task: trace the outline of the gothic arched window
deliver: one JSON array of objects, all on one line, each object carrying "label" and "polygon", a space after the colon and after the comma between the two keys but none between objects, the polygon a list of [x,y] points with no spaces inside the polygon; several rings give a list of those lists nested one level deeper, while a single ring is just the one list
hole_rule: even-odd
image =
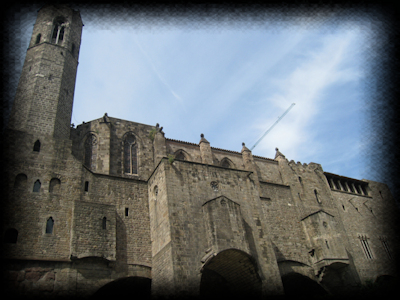
[{"label": "gothic arched window", "polygon": [[61,44],[63,40],[65,24],[62,19],[59,18],[59,19],[54,22],[54,25],[52,35],[52,40],[51,38],[52,43],[57,44]]},{"label": "gothic arched window", "polygon": [[176,151],[175,158],[177,160],[185,160],[186,158],[183,152],[184,151],[178,151],[177,153]]},{"label": "gothic arched window", "polygon": [[221,166],[227,168],[231,168],[231,164],[227,158],[224,158],[221,163]]},{"label": "gothic arched window", "polygon": [[47,220],[46,227],[46,233],[48,234],[52,234],[54,225],[54,221],[52,217],[51,217]]},{"label": "gothic arched window", "polygon": [[84,149],[84,164],[89,168],[92,170],[96,170],[96,155],[97,143],[97,139],[95,135],[91,134],[89,134],[85,142]]},{"label": "gothic arched window", "polygon": [[129,174],[137,174],[137,145],[135,136],[133,134],[129,134],[125,137],[124,144],[124,153],[123,151],[124,159],[124,173]]}]

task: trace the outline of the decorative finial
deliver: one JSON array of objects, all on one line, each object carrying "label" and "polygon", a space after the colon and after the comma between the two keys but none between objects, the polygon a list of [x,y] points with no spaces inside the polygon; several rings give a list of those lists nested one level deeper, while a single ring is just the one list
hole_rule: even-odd
[{"label": "decorative finial", "polygon": [[280,150],[276,147],[275,150],[278,151]]},{"label": "decorative finial", "polygon": [[246,143],[242,142],[242,146],[245,146],[245,144]]},{"label": "decorative finial", "polygon": [[202,138],[204,138],[204,134],[202,132],[201,137]]}]

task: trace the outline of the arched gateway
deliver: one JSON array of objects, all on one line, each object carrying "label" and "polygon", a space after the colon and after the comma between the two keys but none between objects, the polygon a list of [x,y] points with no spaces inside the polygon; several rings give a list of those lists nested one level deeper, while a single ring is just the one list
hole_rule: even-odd
[{"label": "arched gateway", "polygon": [[200,296],[204,299],[217,298],[233,296],[246,296],[246,298],[253,299],[260,298],[262,294],[262,283],[257,271],[257,267],[256,263],[252,257],[244,252],[236,249],[229,249],[221,252],[207,262],[202,269],[202,273],[200,287]]},{"label": "arched gateway", "polygon": [[126,299],[150,299],[151,293],[151,279],[143,277],[133,276],[118,279],[108,283],[102,287],[93,294],[92,299],[99,299],[101,297],[113,299],[111,298],[119,298],[123,297]]}]

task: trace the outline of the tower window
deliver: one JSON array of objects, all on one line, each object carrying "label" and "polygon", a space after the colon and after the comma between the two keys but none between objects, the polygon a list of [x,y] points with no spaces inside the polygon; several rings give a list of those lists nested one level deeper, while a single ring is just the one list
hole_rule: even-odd
[{"label": "tower window", "polygon": [[86,192],[88,192],[89,186],[89,182],[87,181],[85,181],[84,190]]},{"label": "tower window", "polygon": [[22,188],[26,187],[27,181],[27,176],[25,174],[21,173],[16,176],[14,184],[14,188]]},{"label": "tower window", "polygon": [[129,214],[129,208],[125,208],[125,216],[128,216]]},{"label": "tower window", "polygon": [[41,184],[40,180],[36,180],[34,184],[33,191],[34,192],[39,192],[40,190]]},{"label": "tower window", "polygon": [[137,174],[137,145],[135,136],[132,134],[128,134],[125,139],[124,142],[124,173],[129,174]]},{"label": "tower window", "polygon": [[7,229],[4,236],[4,242],[7,243],[13,243],[15,244],[17,242],[18,232],[16,229],[12,228],[8,229]]},{"label": "tower window", "polygon": [[37,152],[41,152],[40,151],[41,144],[39,140],[37,140],[34,144],[33,151]]},{"label": "tower window", "polygon": [[63,40],[64,34],[65,23],[60,20],[59,20],[54,23],[54,27],[52,35],[52,43],[57,44],[61,44]]},{"label": "tower window", "polygon": [[49,188],[49,192],[59,192],[60,184],[61,186],[61,181],[57,178],[52,178],[50,182]]},{"label": "tower window", "polygon": [[107,223],[106,225],[107,221],[106,217],[103,217],[102,222],[102,229],[105,230],[107,225]]},{"label": "tower window", "polygon": [[54,225],[54,221],[52,217],[51,217],[47,220],[46,227],[46,234],[52,234]]},{"label": "tower window", "polygon": [[35,44],[39,44],[41,39],[41,34],[39,33],[36,38]]}]

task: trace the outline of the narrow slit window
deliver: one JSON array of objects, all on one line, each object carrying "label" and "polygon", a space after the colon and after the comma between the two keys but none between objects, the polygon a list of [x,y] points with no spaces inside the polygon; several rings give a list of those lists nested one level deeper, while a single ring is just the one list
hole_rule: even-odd
[{"label": "narrow slit window", "polygon": [[107,221],[106,217],[103,217],[102,222],[102,229],[105,230],[107,226]]},{"label": "narrow slit window", "polygon": [[34,144],[33,151],[36,152],[40,152],[40,150],[41,144],[39,140],[37,140]]},{"label": "narrow slit window", "polygon": [[128,216],[129,214],[129,208],[125,208],[125,216]]},{"label": "narrow slit window", "polygon": [[87,181],[85,181],[84,190],[86,192],[88,192],[89,188],[89,182]]},{"label": "narrow slit window", "polygon": [[52,217],[51,217],[47,220],[46,227],[46,234],[51,234],[53,233],[54,221]]},{"label": "narrow slit window", "polygon": [[41,34],[39,33],[36,38],[35,44],[39,44],[41,39]]},{"label": "narrow slit window", "polygon": [[374,259],[373,258],[372,252],[370,247],[368,241],[367,237],[363,236],[361,236],[360,239],[362,246],[363,249],[367,259],[370,260]]},{"label": "narrow slit window", "polygon": [[384,239],[381,240],[381,241],[384,248],[389,259],[392,259],[392,256],[390,251],[388,245],[387,241]]}]

